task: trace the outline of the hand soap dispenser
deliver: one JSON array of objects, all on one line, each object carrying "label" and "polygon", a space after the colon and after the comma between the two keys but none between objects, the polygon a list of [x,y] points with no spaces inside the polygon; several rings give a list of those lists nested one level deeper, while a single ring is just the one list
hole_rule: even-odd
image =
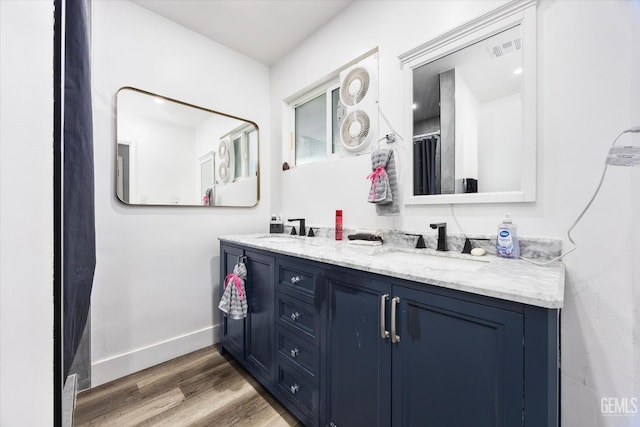
[{"label": "hand soap dispenser", "polygon": [[512,222],[510,214],[505,214],[505,216],[502,223],[498,225],[498,232],[496,242],[496,255],[501,257],[512,258],[519,258],[520,252],[519,243],[516,231],[516,227]]}]

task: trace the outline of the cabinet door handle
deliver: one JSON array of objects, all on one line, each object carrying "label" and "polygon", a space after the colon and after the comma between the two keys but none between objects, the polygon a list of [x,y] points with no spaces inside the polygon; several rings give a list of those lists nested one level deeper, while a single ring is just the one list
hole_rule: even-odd
[{"label": "cabinet door handle", "polygon": [[398,343],[400,342],[400,338],[401,337],[396,334],[396,309],[398,302],[399,304],[400,298],[398,297],[394,297],[391,301],[391,339],[392,343]]},{"label": "cabinet door handle", "polygon": [[299,350],[298,348],[293,348],[295,349],[290,350],[290,353],[291,357],[296,358],[298,356]]},{"label": "cabinet door handle", "polygon": [[290,278],[290,282],[293,284],[294,284],[301,281],[303,279],[299,276],[294,276]]},{"label": "cabinet door handle", "polygon": [[388,300],[389,296],[388,294],[385,294],[381,296],[380,303],[380,335],[382,339],[385,339],[389,337],[389,331],[386,330],[386,324],[385,320],[386,314],[386,301]]},{"label": "cabinet door handle", "polygon": [[297,321],[299,319],[300,315],[300,313],[298,312],[292,312],[290,317],[293,321]]},{"label": "cabinet door handle", "polygon": [[299,386],[298,384],[294,384],[290,386],[290,390],[292,394],[296,394],[299,390]]}]

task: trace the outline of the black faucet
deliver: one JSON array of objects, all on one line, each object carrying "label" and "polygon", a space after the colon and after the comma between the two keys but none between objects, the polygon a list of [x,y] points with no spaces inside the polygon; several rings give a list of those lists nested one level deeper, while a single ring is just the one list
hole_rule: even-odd
[{"label": "black faucet", "polygon": [[[305,225],[305,219],[303,218],[297,218],[293,219],[288,219],[289,222],[295,221],[299,221],[299,233],[301,236],[305,236],[306,232]],[[294,226],[292,233],[290,234],[295,234],[295,227]]]},{"label": "black faucet", "polygon": [[482,241],[489,241],[489,239],[487,238],[471,238],[465,237],[465,241],[464,246],[462,252],[464,254],[471,254],[472,247],[471,242],[471,240]]},{"label": "black faucet", "polygon": [[406,235],[411,236],[418,237],[415,248],[417,249],[421,249],[426,248],[426,243],[425,245],[424,237],[420,234],[415,234],[405,233]]},{"label": "black faucet", "polygon": [[438,234],[437,251],[448,251],[447,244],[446,223],[433,223],[429,225],[431,229],[438,229]]}]

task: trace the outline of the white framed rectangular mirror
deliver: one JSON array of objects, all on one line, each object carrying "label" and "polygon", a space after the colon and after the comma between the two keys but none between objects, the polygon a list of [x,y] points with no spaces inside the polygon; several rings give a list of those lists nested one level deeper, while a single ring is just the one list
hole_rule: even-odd
[{"label": "white framed rectangular mirror", "polygon": [[406,134],[413,136],[408,143],[408,164],[403,173],[406,190],[405,205],[468,203],[531,202],[536,200],[536,0],[525,0],[511,2],[402,54],[399,58],[404,66]]}]

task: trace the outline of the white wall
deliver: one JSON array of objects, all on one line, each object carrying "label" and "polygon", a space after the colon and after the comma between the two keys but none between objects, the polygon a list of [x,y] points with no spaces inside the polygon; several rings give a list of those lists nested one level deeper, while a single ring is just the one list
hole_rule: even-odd
[{"label": "white wall", "polygon": [[462,184],[461,180],[465,178],[478,178],[478,170],[479,122],[479,103],[460,71],[456,69],[454,74],[455,78],[455,164],[456,193],[462,192]]},{"label": "white wall", "polygon": [[[94,114],[97,266],[92,301],[92,381],[96,385],[186,353],[212,343],[217,337],[217,290],[219,278],[219,235],[263,231],[268,231],[269,208],[263,200],[256,208],[125,207],[114,196],[115,93],[121,86],[132,86],[199,106],[255,121],[260,128],[261,159],[264,176],[269,174],[268,142],[269,138],[269,70],[262,65],[127,1],[95,0],[92,4],[92,63]],[[269,187],[263,183],[262,200],[269,199]]]},{"label": "white wall", "polygon": [[48,426],[53,424],[53,195],[53,1],[12,1],[2,0],[0,4],[0,269],[0,426]]},{"label": "white wall", "polygon": [[[374,205],[366,202],[370,184],[365,178],[370,172],[370,157],[365,155],[316,164],[303,165],[282,173],[282,129],[284,99],[316,82],[374,48],[379,46],[379,105],[394,127],[399,131],[404,123],[401,105],[407,95],[403,93],[402,74],[398,55],[459,24],[490,10],[502,1],[372,1],[356,2],[271,68],[271,106],[272,140],[280,142],[272,144],[273,170],[272,176],[273,188],[281,191],[273,191],[273,212],[284,212],[285,217],[305,216],[311,225],[333,225],[335,209],[343,209],[345,227],[354,226],[392,228],[403,224],[398,219],[377,217]],[[384,135],[390,131],[381,119],[380,134]],[[418,222],[420,229],[428,228],[429,219]],[[361,22],[367,22],[362,25],[354,25]],[[402,135],[409,140],[411,136]]]},{"label": "white wall", "polygon": [[518,139],[522,131],[522,107],[521,94],[515,94],[491,101],[480,103],[478,117],[478,186],[479,192],[488,191],[517,191],[521,189],[521,163],[512,159],[521,159],[522,145],[512,143]]},{"label": "white wall", "polygon": [[199,204],[200,198],[199,182],[196,176],[196,129],[135,115],[128,115],[118,121],[118,138],[120,143],[124,141],[131,142],[130,153],[130,181],[131,186],[130,203],[137,204]]},{"label": "white wall", "polygon": [[[608,147],[621,130],[640,123],[638,68],[631,67],[638,58],[640,15],[638,2],[617,1],[613,2],[563,2],[543,4],[540,8],[540,35],[542,55],[538,112],[543,161],[538,170],[542,180],[545,208],[541,221],[546,227],[570,225],[590,196],[598,181]],[[639,309],[638,291],[640,283],[632,274],[640,263],[637,250],[640,240],[630,232],[638,220],[638,172],[627,168],[610,168],[598,198],[573,235],[580,246],[577,252],[567,258],[567,284],[563,317],[563,425],[604,426],[636,426],[640,418],[601,417],[599,404],[602,397],[625,397],[636,396],[639,378],[632,375],[638,361],[639,343],[631,338],[639,332],[640,324],[634,321],[634,312]],[[638,134],[624,137],[623,143],[640,143]]]},{"label": "white wall", "polygon": [[[599,179],[609,143],[623,129],[640,123],[639,39],[640,2],[622,1],[542,1],[538,6],[538,190],[536,203],[484,205],[455,205],[455,213],[467,233],[492,233],[505,212],[511,212],[522,236],[543,236],[562,237],[591,196]],[[402,116],[405,109],[401,67],[397,55],[504,2],[496,1],[445,1],[441,2],[365,1],[355,3],[273,67],[271,77],[273,212],[284,212],[285,217],[306,217],[309,224],[333,224],[333,209],[344,208],[345,226],[396,228],[431,233],[426,224],[444,219],[456,233],[450,206],[409,206],[396,219],[378,218],[366,199],[369,160],[366,155],[281,171],[281,161],[282,125],[283,99],[318,80],[375,46],[380,46],[380,106],[397,128],[408,119]],[[568,426],[632,426],[632,417],[603,417],[600,412],[600,398],[638,396],[638,366],[640,345],[631,338],[640,336],[638,320],[640,279],[633,265],[640,265],[638,226],[639,211],[638,172],[627,168],[611,168],[596,202],[573,233],[579,249],[566,258],[567,277],[562,324],[562,423]],[[624,142],[640,143],[640,135],[626,136]]]}]

